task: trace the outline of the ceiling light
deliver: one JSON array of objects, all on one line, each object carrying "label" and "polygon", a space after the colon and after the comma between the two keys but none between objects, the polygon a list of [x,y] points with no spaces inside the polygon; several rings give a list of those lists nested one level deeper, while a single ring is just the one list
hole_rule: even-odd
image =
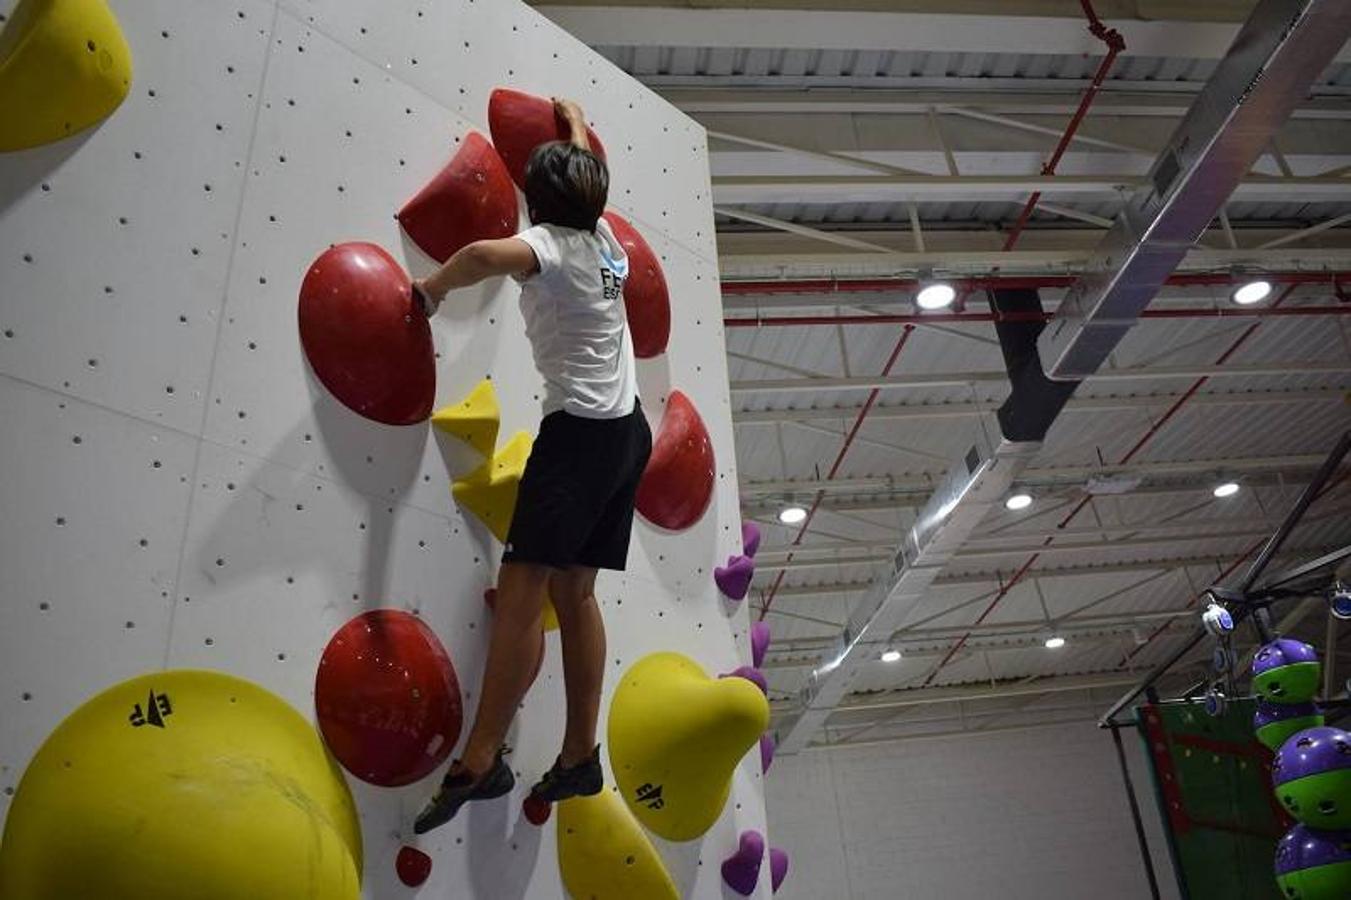
[{"label": "ceiling light", "polygon": [[936,310],[946,308],[952,304],[956,295],[955,290],[951,285],[941,282],[935,282],[923,286],[917,295],[916,302],[920,308],[926,310]]},{"label": "ceiling light", "polygon": [[1272,284],[1265,280],[1253,280],[1245,283],[1235,289],[1230,295],[1233,302],[1239,305],[1251,305],[1260,302],[1270,295],[1272,288]]},{"label": "ceiling light", "polygon": [[1031,495],[1026,493],[1017,493],[1008,497],[1005,502],[1006,510],[1015,511],[1025,509],[1032,505],[1033,499]]},{"label": "ceiling light", "polygon": [[781,510],[778,515],[778,520],[783,524],[790,525],[802,523],[807,518],[808,512],[805,508],[799,505],[789,505]]},{"label": "ceiling light", "polygon": [[1057,635],[1049,637],[1045,641],[1045,647],[1049,649],[1058,649],[1064,647],[1066,643],[1066,638]]},{"label": "ceiling light", "polygon": [[892,663],[899,661],[902,657],[901,651],[894,649],[888,649],[882,653],[880,658],[883,662]]},{"label": "ceiling light", "polygon": [[1224,498],[1232,496],[1239,492],[1240,488],[1239,484],[1235,482],[1225,482],[1215,487],[1212,494],[1217,498]]}]

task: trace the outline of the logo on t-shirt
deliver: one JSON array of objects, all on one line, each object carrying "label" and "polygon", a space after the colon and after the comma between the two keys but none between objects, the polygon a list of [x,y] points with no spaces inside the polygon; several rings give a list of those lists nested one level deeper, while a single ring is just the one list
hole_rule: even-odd
[{"label": "logo on t-shirt", "polygon": [[603,297],[607,300],[617,300],[622,296],[623,286],[627,272],[627,259],[621,264],[612,259],[603,248],[600,254],[605,265],[600,271]]}]

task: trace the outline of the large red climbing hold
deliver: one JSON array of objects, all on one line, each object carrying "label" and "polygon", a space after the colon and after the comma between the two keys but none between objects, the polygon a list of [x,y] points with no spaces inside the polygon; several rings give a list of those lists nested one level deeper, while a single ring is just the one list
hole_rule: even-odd
[{"label": "large red climbing hold", "polygon": [[675,531],[687,529],[700,519],[711,501],[715,477],[716,465],[711,439],[701,418],[689,398],[679,390],[673,390],[669,396],[659,431],[647,466],[638,488],[636,503],[637,511],[650,522],[663,528]]},{"label": "large red climbing hold", "polygon": [[331,639],[320,660],[315,685],[315,705],[321,733],[337,760],[356,777],[371,784],[388,787],[410,784],[433,772],[447,757],[458,740],[462,724],[462,705],[457,677],[449,656],[438,638],[420,618],[399,610],[381,609],[364,613],[345,624]]},{"label": "large red climbing hold", "polygon": [[669,292],[663,270],[657,256],[639,232],[623,217],[611,210],[603,215],[627,253],[629,262],[629,274],[624,286],[624,298],[628,322],[634,345],[635,355],[640,358],[652,358],[664,352],[668,343],[671,322]]},{"label": "large red climbing hold", "polygon": [[[569,136],[565,125],[556,115],[551,102],[545,98],[505,88],[497,88],[490,96],[488,114],[489,124],[492,140],[514,182],[523,189],[525,168],[531,152],[540,144],[557,140],[566,140]],[[592,151],[603,160],[607,159],[604,147],[598,136],[588,126],[588,137]]]},{"label": "large red climbing hold", "polygon": [[505,238],[515,234],[518,226],[518,210],[516,193],[506,168],[493,146],[478,132],[470,132],[453,158],[397,215],[405,232],[428,255],[442,264],[461,248],[477,240]]},{"label": "large red climbing hold", "polygon": [[409,846],[403,846],[396,857],[396,871],[403,884],[410,887],[418,887],[425,883],[430,875],[432,867],[432,859],[425,852]]},{"label": "large red climbing hold", "polygon": [[428,320],[412,306],[410,280],[399,264],[381,247],[364,241],[333,245],[316,259],[307,272],[301,287],[298,309],[300,340],[316,376],[335,397],[356,413],[387,425],[409,425],[426,420],[432,412],[435,390],[435,354]]}]

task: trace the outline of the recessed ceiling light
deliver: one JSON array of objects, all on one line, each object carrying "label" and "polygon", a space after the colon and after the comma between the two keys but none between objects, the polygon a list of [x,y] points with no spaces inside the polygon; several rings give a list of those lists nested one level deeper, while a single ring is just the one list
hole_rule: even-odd
[{"label": "recessed ceiling light", "polygon": [[1225,482],[1215,487],[1212,494],[1217,498],[1224,498],[1232,496],[1239,492],[1240,488],[1239,484],[1235,482]]},{"label": "recessed ceiling light", "polygon": [[1261,302],[1272,292],[1272,284],[1265,280],[1254,280],[1241,285],[1232,292],[1231,297],[1232,301],[1239,305],[1250,305]]},{"label": "recessed ceiling light", "polygon": [[880,658],[883,662],[892,663],[899,661],[902,657],[901,651],[894,649],[888,649],[882,653]]},{"label": "recessed ceiling light", "polygon": [[1005,502],[1007,510],[1016,511],[1027,508],[1032,505],[1033,499],[1031,495],[1026,493],[1017,493],[1008,497]]},{"label": "recessed ceiling light", "polygon": [[938,282],[926,285],[918,293],[916,301],[920,308],[926,310],[934,310],[946,308],[952,304],[955,298],[955,289],[949,284]]},{"label": "recessed ceiling light", "polygon": [[1064,647],[1066,643],[1066,638],[1059,636],[1053,636],[1045,639],[1045,647],[1049,649],[1058,649]]},{"label": "recessed ceiling light", "polygon": [[781,510],[778,515],[779,521],[784,524],[791,525],[801,523],[807,518],[808,512],[804,507],[797,505],[790,505]]}]

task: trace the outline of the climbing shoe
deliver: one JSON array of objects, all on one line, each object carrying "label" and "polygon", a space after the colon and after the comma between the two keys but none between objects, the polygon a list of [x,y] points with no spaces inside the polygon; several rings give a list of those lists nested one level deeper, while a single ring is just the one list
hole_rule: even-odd
[{"label": "climbing shoe", "polygon": [[451,820],[466,802],[497,798],[510,792],[515,785],[515,777],[503,758],[505,750],[499,750],[492,765],[484,775],[476,780],[466,771],[453,766],[443,780],[440,788],[415,821],[414,832],[421,835]]},{"label": "climbing shoe", "polygon": [[532,789],[531,796],[552,804],[575,796],[590,796],[600,793],[603,788],[603,774],[599,758],[599,747],[598,745],[586,759],[574,766],[565,768],[561,763],[561,755],[556,761],[554,765]]}]

